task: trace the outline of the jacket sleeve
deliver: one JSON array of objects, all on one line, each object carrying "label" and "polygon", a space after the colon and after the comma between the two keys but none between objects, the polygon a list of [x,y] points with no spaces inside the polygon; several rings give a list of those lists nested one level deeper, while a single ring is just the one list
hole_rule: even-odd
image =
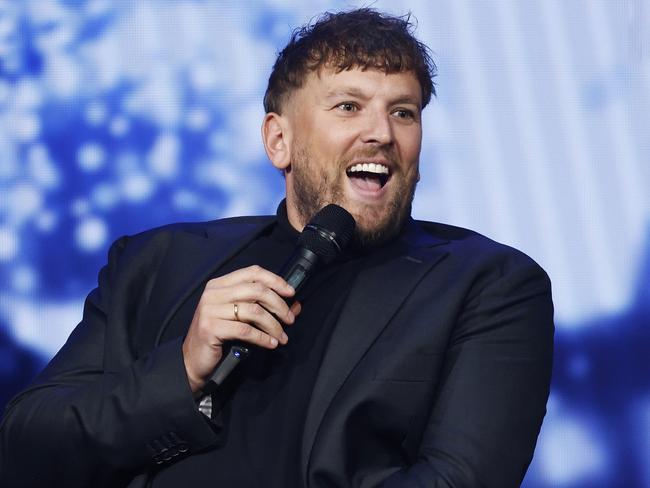
[{"label": "jacket sleeve", "polygon": [[448,346],[442,377],[432,411],[424,432],[416,464],[396,472],[381,483],[382,487],[468,487],[506,488],[520,486],[530,462],[544,415],[550,386],[554,329],[550,282],[545,272],[525,256],[517,254],[514,262],[506,262],[477,278],[468,294]]},{"label": "jacket sleeve", "polygon": [[118,270],[130,264],[123,256],[128,240],[124,237],[111,246],[108,263],[100,272],[98,286],[86,299],[82,321],[75,329],[64,346],[30,387],[12,400],[6,410],[0,429],[0,486],[115,486],[123,484],[135,474],[186,452],[195,452],[214,442],[217,434],[210,423],[199,411],[193,399],[185,373],[180,340],[165,343],[139,358],[121,361],[121,368],[106,370],[107,326],[128,328],[128,324],[108,320],[115,286],[121,286]]}]

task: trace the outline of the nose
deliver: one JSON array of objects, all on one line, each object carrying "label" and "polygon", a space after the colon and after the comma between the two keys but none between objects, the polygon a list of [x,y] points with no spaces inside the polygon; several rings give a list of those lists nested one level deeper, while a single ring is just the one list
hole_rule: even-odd
[{"label": "nose", "polygon": [[382,145],[392,144],[394,135],[389,113],[381,112],[376,112],[368,113],[366,118],[361,136],[362,141],[366,143],[372,143]]}]

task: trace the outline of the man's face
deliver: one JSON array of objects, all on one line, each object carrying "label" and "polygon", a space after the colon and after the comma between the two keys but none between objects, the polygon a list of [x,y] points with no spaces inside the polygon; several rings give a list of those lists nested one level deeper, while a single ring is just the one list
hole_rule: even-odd
[{"label": "man's face", "polygon": [[290,129],[288,141],[290,164],[286,169],[287,207],[290,222],[300,230],[325,204],[336,203],[354,215],[361,240],[367,244],[378,244],[396,235],[409,215],[415,186],[419,178],[418,168],[422,134],[421,117],[421,87],[411,72],[390,74],[375,70],[354,69],[338,73],[327,68],[318,73],[311,73],[303,86],[291,95],[286,105],[286,115]]}]

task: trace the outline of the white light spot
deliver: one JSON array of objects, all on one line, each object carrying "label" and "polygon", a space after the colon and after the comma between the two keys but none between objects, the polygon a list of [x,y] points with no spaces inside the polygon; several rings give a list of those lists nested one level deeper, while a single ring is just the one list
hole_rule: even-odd
[{"label": "white light spot", "polygon": [[105,159],[105,153],[103,148],[99,144],[93,143],[88,143],[81,146],[78,152],[78,161],[79,165],[84,171],[91,172],[97,171],[103,166]]},{"label": "white light spot", "polygon": [[108,232],[104,221],[96,217],[88,217],[78,224],[75,233],[75,237],[77,244],[81,250],[88,252],[98,251],[103,246],[106,241]]},{"label": "white light spot", "polygon": [[[229,121],[228,137],[230,141],[259,141],[259,122],[264,116],[263,109],[259,103],[256,101],[243,106],[233,114]],[[229,160],[239,159],[242,163],[249,164],[258,164],[258,162],[264,155],[262,143],[250,142],[245,144],[228,144],[227,149],[227,156]]]},{"label": "white light spot", "polygon": [[19,240],[15,230],[7,227],[0,227],[0,261],[6,262],[12,259],[16,256],[18,248],[18,242]]},{"label": "white light spot", "polygon": [[[6,57],[4,59],[5,62],[3,67],[7,74],[13,74],[21,72],[24,68],[22,60],[20,59],[15,50],[12,49],[12,52],[8,52]],[[6,52],[6,45],[4,50],[2,50]]]},{"label": "white light spot", "polygon": [[[9,43],[13,33],[14,35],[17,27],[16,23],[16,19],[11,17],[9,15],[0,17],[0,43],[3,47],[2,54],[9,54],[10,50],[8,49],[5,50],[5,42],[9,41]],[[6,5],[3,5],[4,1],[0,5],[0,12],[4,12]]]},{"label": "white light spot", "polygon": [[111,2],[107,0],[91,0],[85,5],[85,10],[88,15],[92,17],[96,17],[104,15],[108,13],[111,6]]},{"label": "white light spot", "polygon": [[16,116],[14,122],[14,133],[17,140],[24,143],[31,141],[38,137],[41,128],[39,119],[33,113],[24,113],[24,114]]},{"label": "white light spot", "polygon": [[41,191],[33,185],[29,184],[16,185],[9,193],[10,213],[12,221],[21,222],[35,214],[41,208],[43,199]]},{"label": "white light spot", "polygon": [[604,445],[600,442],[593,428],[582,421],[564,416],[558,416],[545,423],[544,435],[540,439],[538,453],[543,471],[552,486],[576,485],[588,478],[596,477],[602,474],[605,467],[606,454]]},{"label": "white light spot", "polygon": [[141,201],[150,197],[153,191],[153,186],[150,179],[145,176],[146,175],[134,173],[126,176],[122,183],[122,193],[127,200],[134,201]]},{"label": "white light spot", "polygon": [[91,198],[93,202],[96,206],[105,210],[114,207],[118,200],[119,196],[114,186],[107,184],[100,184],[93,189],[92,193]]},{"label": "white light spot", "polygon": [[173,203],[176,208],[183,209],[190,209],[194,208],[198,205],[199,201],[197,196],[195,193],[185,190],[180,190],[175,193],[173,197]]},{"label": "white light spot", "polygon": [[131,113],[146,117],[162,127],[175,127],[182,116],[182,104],[180,98],[180,89],[177,81],[167,68],[156,69],[138,87],[124,102],[124,109]]},{"label": "white light spot", "polygon": [[190,76],[191,82],[194,87],[199,90],[206,89],[216,86],[218,79],[217,73],[218,71],[215,67],[204,63],[193,66]]},{"label": "white light spot", "polygon": [[42,144],[35,144],[30,147],[27,155],[27,159],[30,176],[42,187],[51,189],[58,186],[60,179],[58,169],[52,162],[49,156],[46,146]]},{"label": "white light spot", "polygon": [[44,232],[48,232],[54,229],[55,225],[56,227],[57,219],[56,214],[50,210],[43,210],[36,218],[36,225],[39,230]]},{"label": "white light spot", "polygon": [[219,153],[225,151],[228,147],[229,143],[228,140],[228,136],[224,132],[216,131],[210,135],[209,140],[209,146],[215,153]]},{"label": "white light spot", "polygon": [[225,189],[236,194],[241,187],[243,175],[240,169],[234,168],[225,161],[218,160],[214,160],[197,164],[194,168],[194,178],[198,184],[213,186]]},{"label": "white light spot", "polygon": [[106,119],[107,115],[107,110],[105,105],[101,102],[96,101],[89,104],[86,109],[85,116],[88,122],[92,125],[99,125],[103,123]]},{"label": "white light spot", "polygon": [[[47,39],[41,39],[40,46],[46,51],[53,52],[48,58],[47,65],[43,79],[45,80],[48,86],[53,92],[62,97],[72,97],[79,92],[78,88],[80,72],[78,66],[70,56],[63,54],[63,45],[69,42],[68,35],[75,36],[67,30],[62,30],[59,36],[51,36]],[[60,43],[60,47],[61,51],[53,51],[57,48],[52,45],[52,43]]]},{"label": "white light spot", "polygon": [[165,133],[160,136],[157,139],[148,155],[148,163],[150,168],[154,174],[162,178],[167,179],[173,178],[177,173],[180,148],[180,143],[177,136],[171,133]]},{"label": "white light spot", "polygon": [[5,317],[10,317],[8,323],[10,331],[19,342],[28,344],[36,350],[51,358],[63,344],[74,326],[79,320],[83,307],[83,297],[65,302],[27,299],[17,294],[8,296],[6,295],[0,296],[0,301],[4,306],[2,312]]},{"label": "white light spot", "polygon": [[9,84],[3,81],[0,81],[0,104],[5,104],[7,101],[11,93],[11,88],[10,90]]},{"label": "white light spot", "polygon": [[37,85],[33,78],[24,78],[18,82],[13,94],[14,99],[13,100],[16,106],[22,109],[33,109],[39,106],[42,100],[41,91]]},{"label": "white light spot", "polygon": [[117,137],[121,137],[127,133],[130,127],[129,121],[126,117],[118,116],[111,119],[109,131],[110,130],[111,134]]},{"label": "white light spot", "polygon": [[186,117],[186,123],[189,128],[195,131],[199,131],[203,130],[207,127],[210,120],[207,111],[199,108],[194,109],[189,111]]},{"label": "white light spot", "polygon": [[14,147],[9,147],[9,144],[1,144],[5,141],[0,141],[0,153],[3,153],[3,157],[2,164],[0,164],[0,181],[5,180],[11,180],[17,177],[19,167],[18,163],[15,158],[8,155],[14,152]]},{"label": "white light spot", "polygon": [[28,293],[32,291],[35,287],[37,282],[35,273],[30,267],[24,266],[18,266],[13,270],[12,281],[13,288],[17,291],[23,293]]}]

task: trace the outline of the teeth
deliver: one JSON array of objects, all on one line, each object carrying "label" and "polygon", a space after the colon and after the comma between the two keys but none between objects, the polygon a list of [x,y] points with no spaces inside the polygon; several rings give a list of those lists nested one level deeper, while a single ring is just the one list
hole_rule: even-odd
[{"label": "teeth", "polygon": [[349,168],[348,171],[349,173],[358,172],[367,172],[379,174],[388,174],[389,170],[387,166],[381,164],[371,163],[358,163]]}]

